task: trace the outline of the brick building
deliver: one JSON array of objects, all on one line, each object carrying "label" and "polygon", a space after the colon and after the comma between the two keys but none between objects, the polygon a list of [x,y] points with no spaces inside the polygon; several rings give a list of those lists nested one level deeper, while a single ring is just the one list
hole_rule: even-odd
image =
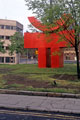
[{"label": "brick building", "polygon": [[[64,48],[64,60],[70,60],[75,61],[76,60],[76,56],[75,49],[73,48]],[[79,48],[79,52],[80,54],[80,49]],[[79,61],[80,59],[80,55],[79,56]]]},{"label": "brick building", "polygon": [[16,21],[12,20],[0,19],[0,37],[1,41],[4,41],[4,45],[2,47],[7,51],[3,54],[4,53],[0,53],[0,65],[1,63],[4,64],[2,63],[7,64],[17,64],[19,61],[19,55],[15,53],[13,55],[9,55],[9,50],[8,52],[9,48],[8,50],[8,45],[10,45],[10,36],[14,35],[15,32],[19,32],[23,33],[23,25],[20,23]]}]

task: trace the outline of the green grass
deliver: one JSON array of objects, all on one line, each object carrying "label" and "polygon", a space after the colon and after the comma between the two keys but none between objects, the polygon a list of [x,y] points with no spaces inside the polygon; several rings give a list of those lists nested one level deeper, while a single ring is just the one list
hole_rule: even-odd
[{"label": "green grass", "polygon": [[77,90],[76,89],[72,89],[60,88],[46,88],[48,89],[42,88],[34,88],[31,86],[30,86],[26,88],[26,90],[31,91],[35,91],[44,92],[48,92],[61,93],[77,93]]},{"label": "green grass", "polygon": [[76,65],[74,64],[65,64],[63,68],[55,68],[57,69],[49,68],[38,68],[38,66],[34,64],[24,64],[10,65],[6,65],[8,64],[4,65],[2,64],[1,63],[0,68],[8,68],[13,69],[15,70],[11,73],[16,73],[14,74],[18,73],[17,74],[23,73],[27,74],[25,73],[31,73],[29,74],[34,73],[41,73],[44,74],[42,73],[47,74],[76,74]]},{"label": "green grass", "polygon": [[2,80],[2,75],[0,73],[0,88],[4,88],[4,84],[6,83],[6,80]]},{"label": "green grass", "polygon": [[15,84],[5,85],[6,90],[7,89],[20,89],[21,87],[25,87],[23,86],[25,85],[19,84],[13,83]]},{"label": "green grass", "polygon": [[[57,69],[51,68],[38,68],[38,66],[34,64],[25,64],[9,65],[5,64],[7,65],[5,65],[1,64],[0,66],[0,88],[9,89],[15,89],[24,90],[35,91],[39,91],[46,92],[44,91],[51,92],[67,93],[79,93],[80,91],[80,90],[76,88],[80,86],[80,81],[76,79],[77,80],[71,81],[73,80],[61,80],[53,78],[52,76],[56,74],[63,74],[72,75],[76,75],[76,64],[65,64],[63,68],[55,68]],[[25,82],[24,84],[19,83],[21,84],[18,83],[19,80],[15,79],[17,80],[12,84],[7,84],[8,82],[8,78],[7,81],[5,77],[5,80],[3,76],[5,75],[16,75],[24,77],[30,79],[28,80],[33,80],[35,83],[35,80],[41,82],[41,83],[45,82],[49,82],[52,86],[53,84],[53,88],[42,88],[44,87],[40,88],[36,87],[36,88],[31,85],[32,86],[28,85],[30,86],[25,86]],[[58,86],[54,87],[53,81],[56,80],[57,85]],[[66,86],[71,86],[71,88],[68,88],[67,90]],[[1,71],[3,69],[5,70],[6,68],[6,71],[2,72]],[[13,79],[9,80],[10,81]],[[22,78],[21,80],[23,80]]]}]

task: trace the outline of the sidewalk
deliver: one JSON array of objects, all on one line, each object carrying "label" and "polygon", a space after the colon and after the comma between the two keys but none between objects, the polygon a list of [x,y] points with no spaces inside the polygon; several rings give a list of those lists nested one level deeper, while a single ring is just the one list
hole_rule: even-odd
[{"label": "sidewalk", "polygon": [[66,98],[52,97],[36,96],[19,95],[4,94],[0,94],[0,108],[7,108],[14,109],[29,110],[33,110],[44,111],[57,112],[72,113],[78,113],[79,115],[80,111],[80,99],[72,98]]}]

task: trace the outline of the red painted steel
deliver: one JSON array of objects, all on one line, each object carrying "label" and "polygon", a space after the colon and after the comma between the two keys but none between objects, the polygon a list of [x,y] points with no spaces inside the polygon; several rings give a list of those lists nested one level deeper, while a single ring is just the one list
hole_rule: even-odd
[{"label": "red painted steel", "polygon": [[[47,27],[47,26],[43,24],[38,20],[34,17],[28,17],[29,20],[33,26],[42,31],[53,31],[58,29],[63,25],[65,25],[65,23],[71,16],[68,14],[69,15],[65,14],[62,16],[63,17],[56,21],[58,22],[55,22],[55,27],[52,26],[54,25],[51,25]],[[65,15],[66,21],[63,20],[64,18]],[[62,20],[62,18],[63,18],[63,19]]]},{"label": "red painted steel", "polygon": [[[51,66],[48,67],[50,67],[55,68],[63,67],[63,49],[61,48],[67,47],[68,43],[67,41],[58,42],[60,36],[55,33],[50,33],[50,35],[49,35],[42,33],[37,32],[33,33],[29,33],[28,32],[24,33],[24,48],[38,48],[38,65],[40,68],[44,68],[49,66],[47,65],[47,59],[51,59]],[[53,28],[47,29],[47,27],[45,26],[36,19],[33,17],[29,17],[30,22],[37,28],[40,30],[44,31],[48,30],[49,31],[51,31],[59,28],[59,26],[57,26]],[[64,32],[64,34],[67,38],[71,40],[70,37],[71,37],[67,31],[63,31],[58,34],[63,34]],[[49,55],[47,55],[47,51],[48,53],[50,52],[51,51],[50,57]],[[72,33],[74,31],[71,31],[71,35]],[[73,38],[73,42],[74,44],[74,40]],[[49,48],[49,52],[48,51],[48,47]]]}]

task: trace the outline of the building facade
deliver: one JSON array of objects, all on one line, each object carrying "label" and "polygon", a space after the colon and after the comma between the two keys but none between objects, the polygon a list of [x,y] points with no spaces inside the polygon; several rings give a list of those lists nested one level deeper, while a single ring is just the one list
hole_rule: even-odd
[{"label": "building facade", "polygon": [[[76,61],[76,57],[75,48],[64,48],[64,60],[66,61],[67,60]],[[79,55],[79,61],[80,59],[80,54]],[[79,48],[79,53],[80,53],[80,49]]]},{"label": "building facade", "polygon": [[15,34],[15,32],[18,32],[23,33],[23,25],[20,23],[16,21],[12,20],[0,19],[0,37],[1,41],[4,41],[4,43],[2,47],[4,48],[6,52],[5,53],[1,53],[0,51],[0,64],[15,64],[19,63],[19,55],[17,54],[16,53],[15,51],[13,55],[11,55],[9,53],[9,49],[8,45],[10,45],[11,44],[10,39],[11,36]]}]

